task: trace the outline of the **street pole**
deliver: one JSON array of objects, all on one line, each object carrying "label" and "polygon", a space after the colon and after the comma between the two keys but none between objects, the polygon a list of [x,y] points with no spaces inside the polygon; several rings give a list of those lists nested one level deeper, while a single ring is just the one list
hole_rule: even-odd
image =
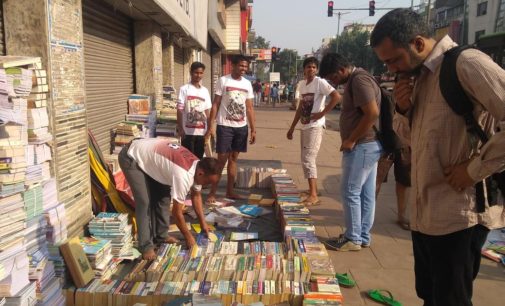
[{"label": "street pole", "polygon": [[341,15],[348,14],[350,13],[348,12],[344,13],[340,12],[337,13],[338,19],[337,31],[336,42],[336,53],[340,52],[339,51],[339,39],[340,27]]},{"label": "street pole", "polygon": [[414,5],[414,0],[411,0],[411,8],[413,11]]}]

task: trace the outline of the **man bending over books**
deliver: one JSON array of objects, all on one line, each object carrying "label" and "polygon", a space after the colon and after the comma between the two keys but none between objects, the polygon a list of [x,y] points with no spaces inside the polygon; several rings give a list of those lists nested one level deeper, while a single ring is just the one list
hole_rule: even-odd
[{"label": "man bending over books", "polygon": [[197,215],[203,232],[208,234],[209,228],[206,223],[203,212],[201,193],[202,185],[218,184],[220,169],[216,158],[204,158],[200,160],[187,149],[163,139],[135,139],[121,150],[119,157],[119,164],[131,188],[135,202],[135,211],[137,223],[138,248],[142,253],[143,259],[152,260],[156,258],[155,243],[178,243],[177,239],[168,235],[170,203],[173,203],[172,215],[178,228],[185,238],[188,247],[193,246],[196,242],[186,226],[183,214],[184,203],[187,195],[190,191],[193,207]]}]

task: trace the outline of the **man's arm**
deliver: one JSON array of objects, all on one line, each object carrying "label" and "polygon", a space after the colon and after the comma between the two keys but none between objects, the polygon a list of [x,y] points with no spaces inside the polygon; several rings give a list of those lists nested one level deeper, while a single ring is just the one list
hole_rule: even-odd
[{"label": "man's arm", "polygon": [[211,133],[212,122],[216,119],[217,114],[221,103],[222,97],[218,95],[214,95],[214,98],[211,109],[210,114],[208,117],[208,119],[207,123],[208,129],[204,137],[208,139],[210,137]]},{"label": "man's arm", "polygon": [[172,217],[174,217],[175,222],[178,228],[182,234],[185,237],[187,244],[188,247],[190,247],[197,243],[196,242],[194,238],[190,232],[187,228],[185,220],[183,215],[183,211],[184,203],[181,203],[175,200],[173,200],[172,213]]},{"label": "man's arm", "polygon": [[[470,49],[461,53],[457,63],[457,71],[458,77],[466,93],[473,102],[488,111],[497,122],[505,121],[505,71],[488,57],[484,55],[479,51]],[[505,131],[501,131],[491,136],[489,140],[480,150],[480,154],[469,161],[454,167],[451,172],[453,172],[453,179],[450,183],[453,188],[460,189],[468,187],[494,173],[505,170]]]},{"label": "man's arm", "polygon": [[295,113],[291,126],[287,133],[287,138],[291,140],[293,137],[293,133],[296,126],[301,117],[301,105],[299,104],[303,103],[300,101]]},{"label": "man's arm", "polygon": [[363,115],[355,129],[352,132],[348,139],[344,139],[340,150],[345,151],[352,150],[359,139],[366,135],[366,134],[375,123],[379,115],[379,110],[377,104],[375,100],[374,100],[360,107],[363,113]]},{"label": "man's arm", "polygon": [[329,112],[334,109],[337,104],[341,99],[341,97],[339,93],[335,90],[333,90],[329,95],[331,99],[322,112],[316,113],[311,114],[311,120],[317,120],[323,117]]},{"label": "man's arm", "polygon": [[197,216],[203,232],[207,233],[208,235],[209,229],[209,228],[205,220],[205,218],[202,201],[201,192],[196,190],[192,187],[191,196],[193,208],[194,209]]},{"label": "man's arm", "polygon": [[184,132],[182,120],[183,114],[183,110],[178,107],[177,112],[177,129],[178,135],[181,139],[182,141],[182,137],[183,139],[185,134]]},{"label": "man's arm", "polygon": [[246,108],[247,118],[250,129],[250,144],[254,144],[256,140],[255,118],[255,116],[252,99],[246,99]]}]

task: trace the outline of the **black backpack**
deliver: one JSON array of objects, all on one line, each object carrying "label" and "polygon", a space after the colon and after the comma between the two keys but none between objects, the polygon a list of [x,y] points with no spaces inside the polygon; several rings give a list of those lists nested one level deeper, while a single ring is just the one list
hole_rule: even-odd
[{"label": "black backpack", "polygon": [[[459,55],[465,50],[473,47],[470,46],[457,46],[445,52],[440,72],[439,83],[440,89],[443,96],[452,110],[454,112],[462,117],[465,121],[468,133],[475,135],[481,140],[483,145],[488,141],[488,137],[479,124],[473,115],[474,105],[466,94],[457,76],[456,63]],[[477,212],[481,213],[485,211],[485,200],[487,199],[490,206],[498,205],[500,191],[505,197],[505,171],[500,173],[496,173],[475,185],[476,191],[476,198]],[[486,184],[486,193],[483,185]]]},{"label": "black backpack", "polygon": [[[381,95],[381,99],[379,113],[378,128],[375,124],[373,128],[382,147],[385,154],[387,155],[396,153],[402,147],[401,140],[393,129],[393,119],[395,112],[395,105],[390,92],[380,86],[380,85],[374,77],[364,70],[359,70],[354,72],[349,80],[348,90],[352,88],[352,79],[359,73],[365,74],[376,83],[380,90]],[[352,98],[352,89],[350,92]]]}]

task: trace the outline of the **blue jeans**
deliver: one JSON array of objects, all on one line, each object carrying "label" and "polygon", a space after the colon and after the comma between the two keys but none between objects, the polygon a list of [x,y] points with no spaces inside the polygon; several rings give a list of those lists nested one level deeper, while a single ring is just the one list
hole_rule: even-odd
[{"label": "blue jeans", "polygon": [[382,150],[380,143],[377,141],[358,144],[351,151],[343,153],[342,165],[343,171],[341,185],[341,189],[344,211],[346,229],[344,236],[349,240],[357,244],[370,244],[371,237],[370,232],[373,224],[375,207],[375,195],[377,168],[377,163],[380,157]]}]

